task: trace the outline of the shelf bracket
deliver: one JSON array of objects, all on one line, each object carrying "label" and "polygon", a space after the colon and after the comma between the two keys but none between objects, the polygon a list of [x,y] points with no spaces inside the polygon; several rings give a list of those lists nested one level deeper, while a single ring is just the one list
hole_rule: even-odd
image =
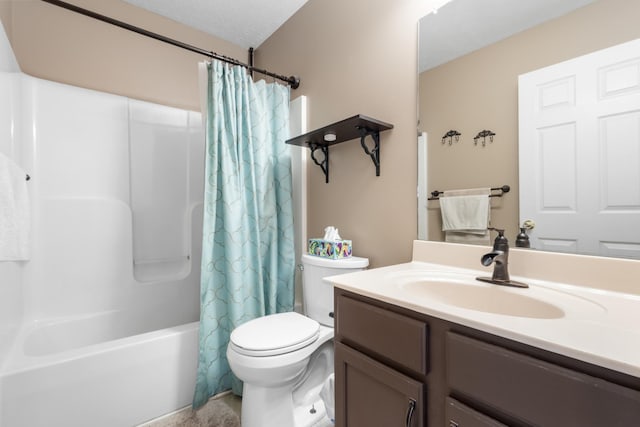
[{"label": "shelf bracket", "polygon": [[[376,176],[380,176],[380,140],[379,131],[374,130],[370,130],[365,127],[360,127],[359,129],[361,141],[361,145],[366,154],[369,155],[376,169]],[[371,149],[369,149],[365,142],[366,136],[371,136],[374,142],[374,147]]]},{"label": "shelf bracket", "polygon": [[[302,147],[309,148],[311,152],[311,158],[316,165],[320,166],[325,176],[325,183],[329,183],[329,147],[342,142],[354,140],[360,137],[361,145],[365,152],[372,160],[376,169],[376,176],[380,176],[380,132],[394,128],[392,124],[387,123],[359,114],[287,140],[286,143]],[[316,151],[322,151],[324,157],[319,160]],[[371,143],[365,140],[368,135],[373,139],[373,148]]]},{"label": "shelf bracket", "polygon": [[[325,183],[329,183],[329,150],[328,146],[324,145],[315,144],[310,142],[309,145],[310,151],[310,155],[314,163],[319,166],[322,170],[325,176]],[[324,157],[321,162],[315,157],[315,153],[319,148],[322,152]]]}]

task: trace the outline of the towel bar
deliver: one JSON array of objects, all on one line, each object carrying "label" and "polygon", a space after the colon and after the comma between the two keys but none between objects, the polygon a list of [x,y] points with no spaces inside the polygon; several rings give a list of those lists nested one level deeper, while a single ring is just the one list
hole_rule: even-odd
[{"label": "towel bar", "polygon": [[[509,185],[504,185],[500,187],[495,187],[491,188],[491,191],[499,191],[499,193],[497,194],[490,194],[489,197],[502,197],[503,193],[507,193],[511,190]],[[436,191],[431,192],[431,196],[426,200],[439,200],[439,196],[445,192],[441,191],[436,190]]]}]

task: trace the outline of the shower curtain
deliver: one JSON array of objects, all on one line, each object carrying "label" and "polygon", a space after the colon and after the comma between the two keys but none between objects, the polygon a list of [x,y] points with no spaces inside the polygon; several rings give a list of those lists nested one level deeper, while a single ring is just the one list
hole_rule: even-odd
[{"label": "shower curtain", "polygon": [[199,361],[193,407],[200,407],[212,395],[230,389],[241,395],[242,384],[231,372],[225,356],[231,330],[243,323],[256,317],[293,310],[295,257],[294,250],[290,155],[287,144],[289,113],[289,88],[275,83],[254,82],[244,68],[215,61],[207,64],[206,104],[206,153],[202,269]]}]

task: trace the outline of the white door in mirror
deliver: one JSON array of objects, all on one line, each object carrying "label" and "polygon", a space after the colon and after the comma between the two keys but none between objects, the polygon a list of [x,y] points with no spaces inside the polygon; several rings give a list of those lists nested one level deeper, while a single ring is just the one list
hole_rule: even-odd
[{"label": "white door in mirror", "polygon": [[586,254],[640,259],[640,140],[640,57],[640,40],[635,40],[519,76],[519,140],[520,220],[531,219],[537,224],[530,232],[531,246],[538,249]]}]

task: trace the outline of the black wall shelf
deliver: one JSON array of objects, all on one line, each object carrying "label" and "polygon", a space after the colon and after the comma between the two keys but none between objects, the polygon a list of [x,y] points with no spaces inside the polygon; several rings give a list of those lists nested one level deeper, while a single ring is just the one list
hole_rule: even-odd
[{"label": "black wall shelf", "polygon": [[[323,127],[291,139],[287,140],[286,143],[310,148],[311,152],[311,157],[315,164],[320,166],[325,176],[325,182],[329,183],[329,146],[359,138],[360,137],[361,145],[366,154],[369,155],[376,168],[376,176],[380,176],[380,132],[393,128],[393,125],[358,114],[338,122]],[[367,136],[370,136],[374,144],[371,148],[367,145],[365,140]],[[322,160],[317,160],[316,153],[319,149],[323,154]]]}]

